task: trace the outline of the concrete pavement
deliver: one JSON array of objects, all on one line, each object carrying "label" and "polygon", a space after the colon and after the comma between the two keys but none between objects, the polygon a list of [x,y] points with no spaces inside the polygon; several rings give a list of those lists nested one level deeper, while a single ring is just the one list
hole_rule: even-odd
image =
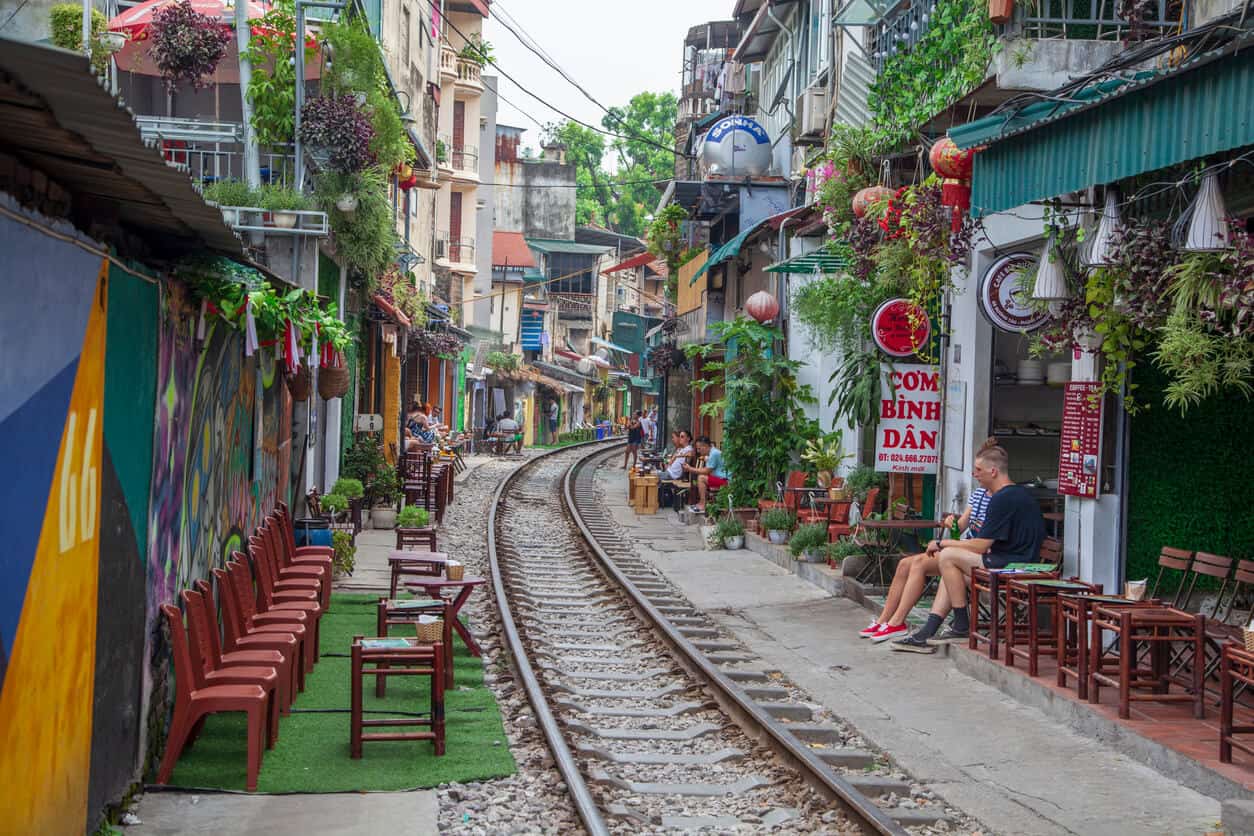
[{"label": "concrete pavement", "polygon": [[200,834],[219,836],[262,834],[269,836],[302,836],[313,833],[323,836],[371,836],[384,832],[420,836],[438,833],[438,809],[436,791],[401,792],[273,795],[261,795],[170,792],[150,792],[144,795],[135,811],[142,823],[124,828],[126,836],[193,836]]},{"label": "concrete pavement", "polygon": [[638,518],[626,503],[626,480],[621,470],[602,469],[597,478],[615,518],[637,542],[639,555],[653,563],[696,605],[763,659],[753,666],[776,669],[859,730],[913,776],[996,832],[1019,834],[1198,834],[1216,829],[1221,804],[1178,783],[959,672],[947,657],[895,653],[855,636],[869,620],[868,612],[848,599],[836,598],[750,551],[703,551],[698,526],[682,526],[671,511]]}]

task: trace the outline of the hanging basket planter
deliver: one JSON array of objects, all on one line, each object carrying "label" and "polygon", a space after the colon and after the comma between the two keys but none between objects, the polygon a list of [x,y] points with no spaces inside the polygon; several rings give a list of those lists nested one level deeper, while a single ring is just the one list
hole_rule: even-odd
[{"label": "hanging basket planter", "polygon": [[302,402],[308,400],[311,392],[311,378],[309,368],[303,365],[298,368],[297,373],[285,375],[285,380],[293,401]]},{"label": "hanging basket planter", "polygon": [[325,400],[343,397],[347,393],[349,386],[349,375],[348,368],[344,366],[332,367],[324,366],[319,369],[318,384],[318,394]]},{"label": "hanging basket planter", "polygon": [[989,21],[995,24],[1004,24],[1010,22],[1013,15],[1014,4],[1014,0],[989,0]]}]

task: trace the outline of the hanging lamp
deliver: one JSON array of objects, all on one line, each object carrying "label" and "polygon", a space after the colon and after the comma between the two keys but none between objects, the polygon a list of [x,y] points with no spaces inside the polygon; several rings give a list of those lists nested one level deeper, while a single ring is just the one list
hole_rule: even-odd
[{"label": "hanging lamp", "polygon": [[1109,262],[1112,255],[1116,237],[1123,224],[1119,208],[1118,191],[1114,186],[1106,189],[1105,203],[1100,220],[1089,245],[1084,252],[1082,266],[1092,269],[1103,266]]},{"label": "hanging lamp", "polygon": [[1215,173],[1209,172],[1203,175],[1201,186],[1191,209],[1191,215],[1183,249],[1190,252],[1210,252],[1226,249],[1229,245],[1229,235],[1227,223],[1227,213]]},{"label": "hanging lamp", "polygon": [[1051,229],[1048,241],[1040,260],[1032,292],[1033,299],[1055,302],[1065,301],[1072,296],[1067,284],[1062,253],[1056,242],[1056,229]]}]

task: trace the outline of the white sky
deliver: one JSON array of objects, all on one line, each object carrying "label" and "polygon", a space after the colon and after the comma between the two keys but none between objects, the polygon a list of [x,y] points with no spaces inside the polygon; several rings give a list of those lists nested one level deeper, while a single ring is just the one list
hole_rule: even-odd
[{"label": "white sky", "polygon": [[[637,0],[629,3],[604,0],[492,0],[493,15],[485,22],[485,37],[493,47],[495,61],[501,68],[543,99],[583,121],[601,128],[602,110],[520,43],[495,17],[501,8],[519,33],[526,36],[605,106],[625,105],[635,93],[646,91],[678,93],[684,36],[692,25],[730,18],[735,0]],[[527,114],[543,125],[564,118],[533,99],[502,76],[498,92],[510,102],[499,101],[497,122],[527,128],[523,143],[538,150],[541,131]],[[484,74],[500,74],[491,65]]]}]

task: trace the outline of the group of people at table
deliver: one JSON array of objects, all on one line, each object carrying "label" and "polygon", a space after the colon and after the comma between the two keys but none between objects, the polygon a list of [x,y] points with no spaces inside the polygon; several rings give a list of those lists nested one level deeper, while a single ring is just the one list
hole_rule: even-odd
[{"label": "group of people at table", "polygon": [[[695,481],[699,501],[688,506],[690,513],[705,514],[709,495],[729,483],[730,476],[721,452],[706,435],[694,439],[688,430],[676,430],[671,433],[669,452],[665,451],[656,460],[665,482],[674,483]],[[629,469],[638,463],[640,447],[643,441],[656,433],[656,423],[637,411],[630,419],[628,425],[628,441],[625,453],[623,470]]]}]

